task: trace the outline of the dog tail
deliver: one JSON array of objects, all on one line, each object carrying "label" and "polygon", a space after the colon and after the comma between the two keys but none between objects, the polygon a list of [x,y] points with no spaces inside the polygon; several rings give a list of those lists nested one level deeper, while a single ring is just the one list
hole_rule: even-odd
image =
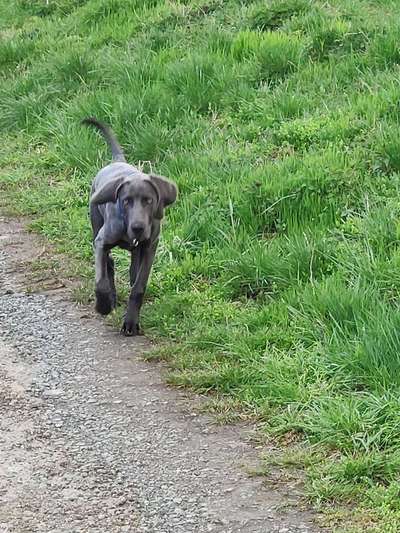
[{"label": "dog tail", "polygon": [[110,148],[112,153],[112,157],[113,161],[118,162],[126,162],[122,147],[120,145],[117,140],[115,135],[110,127],[102,122],[93,117],[88,117],[83,119],[81,123],[87,126],[93,126],[101,132]]}]

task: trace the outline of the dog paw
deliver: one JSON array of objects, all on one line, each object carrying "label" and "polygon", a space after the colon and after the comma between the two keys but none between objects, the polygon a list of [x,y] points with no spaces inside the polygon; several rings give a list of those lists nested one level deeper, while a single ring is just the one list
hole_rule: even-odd
[{"label": "dog paw", "polygon": [[103,315],[108,315],[112,311],[115,306],[115,300],[112,293],[108,292],[96,291],[96,303],[95,307],[96,311]]},{"label": "dog paw", "polygon": [[125,320],[123,324],[121,329],[121,333],[125,336],[132,336],[141,335],[142,333],[141,331],[138,323],[133,321]]}]

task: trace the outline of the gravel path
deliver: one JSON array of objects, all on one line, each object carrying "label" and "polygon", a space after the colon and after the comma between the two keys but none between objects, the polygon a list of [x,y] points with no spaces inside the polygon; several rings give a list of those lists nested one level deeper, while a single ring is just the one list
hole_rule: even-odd
[{"label": "gravel path", "polygon": [[0,384],[0,532],[135,532],[139,533],[278,532],[320,531],[312,522],[312,515],[301,508],[296,490],[290,485],[277,487],[269,486],[260,478],[248,478],[244,467],[254,460],[255,452],[242,438],[242,430],[232,427],[217,427],[210,419],[195,412],[185,393],[165,388],[158,368],[139,359],[148,346],[146,339],[125,339],[106,326],[103,322],[67,300],[65,293],[27,294],[21,284],[20,266],[34,250],[27,252],[26,243],[34,238],[24,233],[21,226],[0,221]]}]

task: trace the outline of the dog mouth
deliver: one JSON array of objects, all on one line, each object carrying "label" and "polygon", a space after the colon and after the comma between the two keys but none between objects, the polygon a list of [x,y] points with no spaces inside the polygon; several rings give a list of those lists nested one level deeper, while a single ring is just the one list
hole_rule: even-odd
[{"label": "dog mouth", "polygon": [[132,242],[133,247],[136,248],[138,246],[139,242],[140,241],[136,238],[134,238]]}]

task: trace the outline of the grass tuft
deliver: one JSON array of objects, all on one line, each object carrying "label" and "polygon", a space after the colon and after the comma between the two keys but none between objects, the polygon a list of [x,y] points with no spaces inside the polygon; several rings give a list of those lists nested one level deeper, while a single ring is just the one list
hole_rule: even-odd
[{"label": "grass tuft", "polygon": [[254,29],[265,30],[274,30],[278,28],[290,18],[305,12],[311,7],[311,2],[308,0],[287,0],[283,1],[277,0],[272,0],[272,1],[256,4],[252,10],[250,18],[250,26]]}]

